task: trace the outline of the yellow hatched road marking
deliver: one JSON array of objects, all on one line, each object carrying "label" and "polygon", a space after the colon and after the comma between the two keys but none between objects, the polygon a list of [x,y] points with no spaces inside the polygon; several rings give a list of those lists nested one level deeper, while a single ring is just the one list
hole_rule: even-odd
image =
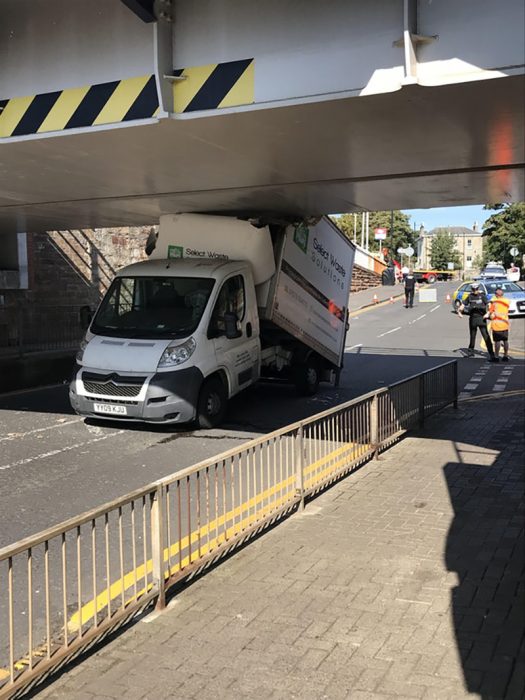
[{"label": "yellow hatched road marking", "polygon": [[91,87],[89,85],[79,88],[67,89],[63,91],[45,119],[42,123],[37,132],[38,133],[61,130],[63,130],[65,126]]}]

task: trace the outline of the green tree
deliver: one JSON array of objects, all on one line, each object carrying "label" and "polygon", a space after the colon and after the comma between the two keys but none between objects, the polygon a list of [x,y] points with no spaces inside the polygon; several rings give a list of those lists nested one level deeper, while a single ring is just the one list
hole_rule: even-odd
[{"label": "green tree", "polygon": [[484,262],[491,261],[501,262],[505,267],[509,267],[513,259],[509,251],[513,247],[519,248],[519,253],[517,261],[521,267],[525,251],[525,201],[513,204],[498,203],[485,205],[484,209],[495,211],[485,222],[483,226],[484,248]]},{"label": "green tree", "polygon": [[449,262],[453,262],[455,269],[461,268],[461,262],[459,254],[455,246],[455,241],[453,235],[446,229],[437,229],[431,243],[430,259],[432,268],[436,270],[446,270]]},{"label": "green tree", "polygon": [[[409,244],[415,248],[415,241],[417,235],[410,226],[410,216],[398,210],[393,210],[393,232],[391,231],[392,211],[384,211],[370,212],[369,219],[369,247],[372,252],[378,252],[383,248],[387,249],[391,258],[398,259],[397,248],[406,248]],[[338,226],[349,239],[353,240],[354,232],[354,216],[351,212],[331,217]],[[362,216],[360,212],[355,215],[356,233],[356,241],[360,245],[361,237]],[[374,234],[374,228],[387,228],[387,238],[383,241],[375,241]]]}]

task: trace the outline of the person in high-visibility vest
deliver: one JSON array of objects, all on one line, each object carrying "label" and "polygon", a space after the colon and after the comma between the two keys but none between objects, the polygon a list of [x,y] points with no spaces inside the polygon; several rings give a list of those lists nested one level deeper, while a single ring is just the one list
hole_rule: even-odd
[{"label": "person in high-visibility vest", "polygon": [[511,302],[504,296],[504,289],[500,286],[496,286],[495,295],[490,302],[489,309],[491,323],[491,327],[494,343],[494,349],[496,358],[498,358],[501,344],[503,344],[503,349],[504,353],[502,361],[509,362],[508,352],[509,346],[508,340],[509,328],[510,328],[508,311]]}]

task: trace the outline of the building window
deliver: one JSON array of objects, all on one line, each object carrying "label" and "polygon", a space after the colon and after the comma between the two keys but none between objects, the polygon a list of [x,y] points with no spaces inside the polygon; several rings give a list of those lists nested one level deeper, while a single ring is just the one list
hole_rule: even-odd
[{"label": "building window", "polygon": [[467,256],[467,261],[471,261],[472,259],[472,257],[471,256]]},{"label": "building window", "polygon": [[467,242],[467,247],[471,247],[472,245],[472,239],[468,239]]}]

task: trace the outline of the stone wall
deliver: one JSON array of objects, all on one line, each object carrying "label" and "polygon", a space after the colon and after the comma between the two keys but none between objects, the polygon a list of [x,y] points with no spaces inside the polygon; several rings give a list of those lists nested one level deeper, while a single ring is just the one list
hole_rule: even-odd
[{"label": "stone wall", "polygon": [[77,342],[83,333],[79,323],[79,309],[86,304],[95,309],[114,276],[115,271],[124,266],[145,259],[144,247],[150,231],[156,229],[152,226],[108,229],[58,231],[28,234],[27,241],[28,249],[29,285],[27,290],[0,290],[3,303],[0,307],[0,347],[23,345],[26,350],[42,346],[46,349],[60,348]]},{"label": "stone wall", "polygon": [[378,286],[382,284],[381,275],[377,273],[363,268],[357,265],[354,265],[351,288],[351,293],[362,291],[366,289]]},{"label": "stone wall", "polygon": [[[119,268],[145,259],[145,245],[150,233],[157,230],[155,226],[73,230],[28,234],[29,289],[25,290],[0,290],[3,303],[0,307],[0,348],[22,348],[26,351],[41,349],[56,349],[76,345],[84,332],[79,323],[79,311],[82,306],[96,307]],[[379,274],[355,265],[352,281],[352,293],[381,284],[381,278]]]}]

